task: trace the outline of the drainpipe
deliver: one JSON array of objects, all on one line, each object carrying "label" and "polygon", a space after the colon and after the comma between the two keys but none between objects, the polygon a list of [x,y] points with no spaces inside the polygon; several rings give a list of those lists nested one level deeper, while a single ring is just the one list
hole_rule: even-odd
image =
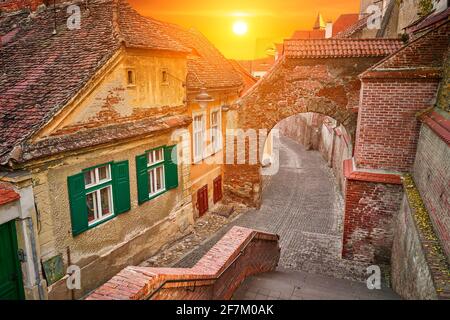
[{"label": "drainpipe", "polygon": [[332,141],[331,154],[329,163],[329,167],[332,168],[333,168],[334,155],[335,151],[336,133],[335,131],[337,127],[338,129],[339,124],[337,123],[332,129]]},{"label": "drainpipe", "polygon": [[39,298],[41,300],[45,300],[45,295],[44,290],[42,286],[39,271],[38,257],[36,247],[36,240],[34,232],[33,224],[32,219],[31,217],[27,217],[26,219],[25,217],[26,224],[28,231],[27,233],[30,235],[30,239],[32,255],[34,269],[35,277],[36,284],[38,288]]}]

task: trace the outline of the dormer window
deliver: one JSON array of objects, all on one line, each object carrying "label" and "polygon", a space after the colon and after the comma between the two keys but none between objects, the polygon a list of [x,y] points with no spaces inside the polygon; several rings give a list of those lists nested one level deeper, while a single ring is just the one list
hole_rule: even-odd
[{"label": "dormer window", "polygon": [[135,74],[134,70],[130,69],[128,69],[127,72],[127,85],[130,86],[135,86],[136,82],[135,84]]}]

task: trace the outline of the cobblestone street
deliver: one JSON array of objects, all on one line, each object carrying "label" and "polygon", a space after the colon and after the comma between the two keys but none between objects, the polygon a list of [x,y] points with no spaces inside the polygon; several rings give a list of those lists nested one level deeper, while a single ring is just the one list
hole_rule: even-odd
[{"label": "cobblestone street", "polygon": [[367,265],[341,259],[343,207],[343,201],[338,190],[332,173],[318,151],[305,151],[302,146],[287,138],[281,138],[280,157],[280,169],[277,175],[266,177],[263,195],[263,203],[260,210],[252,210],[243,214],[236,213],[229,218],[225,218],[212,214],[198,221],[194,233],[146,262],[142,265],[157,266],[191,267],[233,226],[238,225],[278,234],[281,236],[280,244],[282,249],[279,266],[283,269],[325,275],[336,278],[361,281],[367,278],[366,273]]}]

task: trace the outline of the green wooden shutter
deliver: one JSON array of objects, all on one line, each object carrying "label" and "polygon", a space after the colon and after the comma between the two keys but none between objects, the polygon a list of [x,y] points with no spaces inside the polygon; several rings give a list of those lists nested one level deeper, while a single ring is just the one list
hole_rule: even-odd
[{"label": "green wooden shutter", "polygon": [[87,209],[85,189],[84,175],[85,174],[81,173],[76,175],[68,177],[68,188],[70,204],[71,217],[72,225],[72,229],[73,235],[77,235],[87,230],[88,228],[88,214]]},{"label": "green wooden shutter", "polygon": [[149,200],[149,188],[148,184],[147,161],[147,155],[145,154],[136,157],[136,166],[137,176],[138,198],[138,203],[141,204]]},{"label": "green wooden shutter", "polygon": [[175,146],[167,146],[169,147],[165,147],[164,151],[165,167],[165,176],[166,190],[169,190],[174,189],[178,187],[178,176],[177,153],[177,147]]},{"label": "green wooden shutter", "polygon": [[113,186],[114,204],[115,214],[120,214],[128,211],[131,209],[130,196],[130,191],[129,168],[129,164],[127,160],[122,162],[115,163],[112,165],[113,177]]}]

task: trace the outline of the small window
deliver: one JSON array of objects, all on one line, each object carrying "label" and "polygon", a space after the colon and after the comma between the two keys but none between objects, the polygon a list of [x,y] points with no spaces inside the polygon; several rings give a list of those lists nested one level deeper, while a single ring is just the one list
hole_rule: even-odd
[{"label": "small window", "polygon": [[138,186],[138,203],[142,204],[159,196],[170,190],[174,189],[178,187],[178,172],[177,165],[176,146],[165,146],[148,152],[142,155],[136,157],[137,182]]},{"label": "small window", "polygon": [[134,86],[135,84],[135,74],[133,70],[127,70],[127,82],[128,86]]},{"label": "small window", "polygon": [[[113,215],[112,202],[111,165],[106,165],[93,169],[89,170],[84,173],[84,177],[86,193],[86,202],[88,214],[88,221],[89,225],[97,223]],[[91,192],[89,191],[97,187],[99,188]],[[108,184],[104,186],[103,184]]]},{"label": "small window", "polygon": [[86,169],[75,175],[68,177],[68,186],[71,216],[72,226],[72,232],[74,236],[78,235],[99,224],[107,221],[117,215],[131,210],[129,171],[128,160],[102,165],[92,169]]},{"label": "small window", "polygon": [[206,128],[205,115],[203,114],[198,114],[200,115],[195,115],[193,121],[193,136],[194,162],[198,162],[202,160],[204,157],[205,142]]},{"label": "small window", "polygon": [[162,73],[162,84],[167,85],[169,83],[168,74],[167,70],[163,70]]},{"label": "small window", "polygon": [[211,145],[213,152],[217,152],[221,150],[222,150],[222,132],[221,117],[221,113],[220,109],[215,111],[211,112],[210,126],[211,134]]},{"label": "small window", "polygon": [[158,164],[162,162],[164,162],[164,154],[163,149],[159,149],[151,151],[148,154],[148,166],[152,166]]}]

